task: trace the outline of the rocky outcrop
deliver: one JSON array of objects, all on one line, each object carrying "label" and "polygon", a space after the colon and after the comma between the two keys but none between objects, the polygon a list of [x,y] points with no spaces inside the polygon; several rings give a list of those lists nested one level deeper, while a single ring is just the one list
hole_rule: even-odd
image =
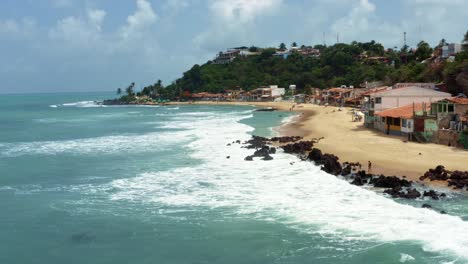
[{"label": "rocky outcrop", "polygon": [[378,177],[371,179],[370,184],[371,184],[375,187],[382,188],[388,188],[397,189],[403,187],[409,187],[411,186],[411,182],[410,182],[405,179],[401,179],[395,176],[386,176],[382,175]]},{"label": "rocky outcrop", "polygon": [[448,181],[448,186],[452,186],[456,189],[461,189],[468,188],[468,171],[453,171],[453,172],[446,170],[444,166],[440,165],[434,169],[430,169],[422,176],[420,178],[421,181],[428,179],[432,181],[437,180]]},{"label": "rocky outcrop", "polygon": [[303,139],[302,137],[298,136],[286,136],[282,137],[274,137],[269,140],[273,142],[286,143],[295,142]]},{"label": "rocky outcrop", "polygon": [[437,180],[448,180],[449,174],[448,176],[448,171],[446,171],[444,166],[440,165],[434,169],[430,169],[422,176],[420,178],[422,181],[428,178],[429,179],[432,181]]},{"label": "rocky outcrop", "polygon": [[304,154],[307,152],[311,151],[313,146],[313,142],[311,141],[301,141],[299,142],[293,143],[285,145],[281,147],[284,151],[285,153],[296,154]]}]

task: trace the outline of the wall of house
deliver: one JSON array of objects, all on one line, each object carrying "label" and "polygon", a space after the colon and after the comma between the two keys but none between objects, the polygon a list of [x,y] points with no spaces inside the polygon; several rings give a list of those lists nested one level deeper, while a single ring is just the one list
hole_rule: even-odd
[{"label": "wall of house", "polygon": [[467,113],[468,113],[468,105],[456,104],[455,103],[454,111],[455,109],[455,114],[464,115]]},{"label": "wall of house", "polygon": [[454,146],[459,147],[461,146],[459,142],[459,133],[455,131],[451,130],[439,130],[437,134],[437,143],[440,144],[450,146]]},{"label": "wall of house", "polygon": [[383,103],[379,104],[376,103],[374,107],[375,111],[381,111],[397,107],[406,106],[415,103],[428,102],[440,100],[441,100],[447,97],[426,96],[428,97],[408,96],[403,97],[393,96],[386,96],[384,97],[380,97],[382,98],[382,102]]},{"label": "wall of house", "polygon": [[[412,133],[414,130],[414,121],[411,119],[402,119],[402,122],[401,131],[405,133]],[[406,126],[404,126],[404,124],[406,121]]]}]

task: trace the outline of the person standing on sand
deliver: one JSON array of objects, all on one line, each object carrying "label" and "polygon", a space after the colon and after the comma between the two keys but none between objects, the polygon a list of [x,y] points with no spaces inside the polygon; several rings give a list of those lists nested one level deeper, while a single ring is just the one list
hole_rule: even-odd
[{"label": "person standing on sand", "polygon": [[368,173],[370,173],[372,169],[372,165],[371,161],[368,161]]}]

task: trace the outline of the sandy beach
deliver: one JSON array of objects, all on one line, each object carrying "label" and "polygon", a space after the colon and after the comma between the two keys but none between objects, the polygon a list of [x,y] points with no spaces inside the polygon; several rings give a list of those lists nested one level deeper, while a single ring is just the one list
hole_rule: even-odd
[{"label": "sandy beach", "polygon": [[[324,152],[337,155],[341,161],[356,162],[363,164],[363,168],[367,168],[368,161],[372,162],[372,173],[377,174],[404,176],[414,181],[419,181],[419,177],[430,168],[434,168],[438,165],[443,165],[449,170],[468,170],[468,151],[451,147],[431,143],[425,144],[410,142],[404,142],[405,137],[391,136],[363,127],[363,122],[352,122],[351,108],[342,108],[340,112],[337,107],[328,107],[309,104],[299,104],[292,110],[299,114],[291,123],[279,128],[280,134],[288,136],[302,136],[306,139],[323,138],[315,146]],[[294,103],[281,102],[197,102],[193,104],[215,104],[253,105],[260,107],[273,107],[279,110],[289,111]],[[447,185],[443,183],[432,182],[431,185]]]}]

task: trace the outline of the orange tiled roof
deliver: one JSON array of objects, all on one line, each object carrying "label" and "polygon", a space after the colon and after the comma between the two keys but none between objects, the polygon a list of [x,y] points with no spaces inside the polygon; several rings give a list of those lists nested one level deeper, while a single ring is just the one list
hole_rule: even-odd
[{"label": "orange tiled roof", "polygon": [[[422,111],[423,109],[423,103],[415,103],[413,109],[413,104],[408,105],[400,107],[389,109],[382,111],[376,113],[375,115],[383,117],[402,118],[408,119],[413,117],[413,112],[416,111]],[[425,111],[430,111],[430,105],[432,105],[428,102],[425,103],[426,107]]]},{"label": "orange tiled roof", "polygon": [[456,97],[453,97],[445,99],[446,100],[456,104],[464,104],[462,105],[468,104],[468,98]]},{"label": "orange tiled roof", "polygon": [[354,89],[348,88],[331,88],[326,91],[330,92],[350,92]]}]

